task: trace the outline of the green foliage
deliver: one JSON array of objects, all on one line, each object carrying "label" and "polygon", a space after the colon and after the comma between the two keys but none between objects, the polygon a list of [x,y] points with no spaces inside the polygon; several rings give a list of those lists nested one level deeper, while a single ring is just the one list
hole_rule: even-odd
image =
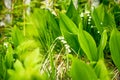
[{"label": "green foliage", "polygon": [[78,29],[76,25],[75,25],[71,19],[64,14],[61,13],[60,15],[60,19],[59,23],[62,35],[66,38],[65,39],[73,50],[75,50],[76,53],[78,53],[79,47],[80,49],[78,39],[77,37]]},{"label": "green foliage", "polygon": [[59,37],[61,33],[58,25],[56,21],[55,16],[52,15],[48,10],[36,9],[35,9],[33,13],[28,19],[29,21],[27,22],[31,23],[26,27],[26,34],[29,34],[25,36],[30,37],[36,39],[39,43],[41,47],[42,50],[43,48],[43,51],[47,52],[47,51],[50,47],[50,46],[56,37],[57,39],[58,35]]},{"label": "green foliage", "polygon": [[109,76],[108,71],[105,64],[103,60],[100,59],[97,63],[95,67],[95,72],[98,78],[98,79],[103,80],[110,80]]},{"label": "green foliage", "polygon": [[21,30],[20,32],[20,29],[18,27],[14,26],[11,33],[12,38],[12,42],[15,48],[25,40],[24,36],[22,32]]},{"label": "green foliage", "polygon": [[97,61],[98,60],[97,47],[95,42],[93,38],[89,33],[85,31],[81,28],[83,26],[80,24],[79,28],[80,26],[79,31],[78,37],[80,45],[83,50],[86,54],[89,60],[92,61]]},{"label": "green foliage", "polygon": [[[32,0],[31,5],[24,5],[22,0],[17,1],[13,1],[12,8],[9,14],[12,16],[12,25],[8,24],[4,27],[0,28],[1,33],[0,38],[0,80],[111,80],[111,76],[114,78],[110,71],[113,73],[113,70],[116,66],[120,72],[120,58],[119,60],[120,55],[120,51],[119,49],[120,45],[119,40],[120,42],[119,21],[120,8],[119,4],[114,4],[113,0],[109,1],[101,0],[99,6],[91,10],[90,9],[90,0],[78,0],[77,7],[78,5],[77,9],[74,5],[75,0],[45,0],[47,1],[39,0]],[[3,15],[4,9],[2,0],[0,3],[1,12],[0,16]],[[30,10],[31,8],[30,15],[26,15],[26,10],[29,6]],[[110,53],[112,57],[108,59],[109,50],[110,46]],[[115,66],[111,68],[110,63],[115,64]],[[115,76],[118,75],[118,73],[115,73]],[[4,19],[1,16],[0,19]],[[106,44],[109,43],[109,46]],[[108,51],[105,49],[108,48]],[[10,26],[9,28],[6,26]]]},{"label": "green foliage", "polygon": [[72,0],[71,1],[71,2],[67,11],[66,14],[78,27],[79,25],[80,19],[78,9],[77,11],[74,5]]},{"label": "green foliage", "polygon": [[[35,80],[33,79],[38,80],[42,80],[42,79],[41,75],[43,74],[40,74],[39,70],[41,66],[42,55],[39,54],[39,49],[38,48],[36,49],[32,52],[28,54],[28,57],[27,55],[23,63],[19,60],[16,60],[13,67],[14,67],[14,71],[13,69],[9,69],[8,72],[10,77],[9,80],[24,80],[22,79],[27,80]],[[47,80],[47,74],[45,79],[45,75],[43,72],[44,78],[44,80]]]},{"label": "green foliage", "polygon": [[[34,41],[36,40],[27,40],[23,42],[16,48],[15,52],[16,50],[16,54],[17,54],[19,59],[23,61],[29,54],[30,52],[39,47],[38,43],[36,42]],[[32,45],[31,46],[31,44],[32,44]]]},{"label": "green foliage", "polygon": [[5,59],[5,64],[7,69],[8,69],[12,68],[14,60],[13,55],[14,52],[12,48],[11,44],[8,44],[8,48],[6,52]]},{"label": "green foliage", "polygon": [[0,44],[0,79],[2,80],[3,78],[3,80],[7,79],[6,74],[6,72],[7,68],[6,70],[5,59],[5,50],[7,50],[3,47],[4,46]]},{"label": "green foliage", "polygon": [[120,48],[119,50],[120,46],[120,41],[119,43],[120,39],[120,32],[115,28],[114,28],[111,33],[110,42],[109,42],[111,54],[113,60],[118,69],[120,70],[120,65],[119,61],[120,63],[120,57],[119,59],[120,55]]},{"label": "green foliage", "polygon": [[[75,39],[77,39],[78,37],[79,43],[82,49],[85,53],[87,55],[87,58],[89,59],[91,64],[93,64],[94,60],[96,63],[94,63],[94,64],[97,64],[93,66],[93,68],[92,71],[94,72],[95,69],[95,73],[96,73],[95,76],[97,76],[98,79],[100,79],[100,80],[105,80],[106,79],[106,80],[109,80],[108,72],[106,67],[104,63],[104,54],[103,51],[106,45],[107,42],[107,31],[105,30],[103,32],[101,36],[100,44],[99,44],[98,49],[94,40],[93,37],[88,32],[82,29],[83,27],[82,23],[79,24],[79,29],[78,28],[76,28],[76,25],[74,29],[69,29],[69,28],[74,28],[72,26],[70,27],[70,25],[69,26],[67,26],[68,25],[67,22],[64,21],[64,23],[66,23],[66,26],[65,25],[63,25],[62,20],[60,19],[60,28],[61,28],[61,31],[67,41],[68,41],[69,44],[70,44],[71,47],[71,43],[73,43],[73,42],[69,43],[71,39],[72,41],[75,41]],[[80,64],[80,63],[76,63],[76,65],[75,65],[75,62],[74,62],[75,60],[73,60],[73,63],[72,66],[75,65],[74,67],[72,67],[72,70],[71,70],[72,72],[71,72],[72,79],[77,80],[77,79],[80,79],[80,78],[84,80],[86,80],[87,77],[85,77],[88,73],[85,72],[85,73],[84,72],[85,71],[83,67],[83,64]],[[70,19],[65,16],[66,17],[66,20],[69,20]],[[71,22],[71,25],[73,24],[74,25],[72,21],[68,21]],[[74,37],[76,33],[78,36],[76,36],[76,38]],[[75,32],[75,30],[74,30],[76,28],[76,29],[78,32]],[[80,64],[79,67],[77,68],[78,65],[77,64]],[[102,71],[104,70],[105,73],[103,74],[103,72]],[[75,47],[73,48],[74,50],[76,49]],[[86,70],[90,68],[85,68]],[[80,69],[81,73],[78,70]],[[88,65],[84,63],[84,65]],[[80,68],[80,66],[82,66],[82,68]],[[83,76],[83,72],[85,76]],[[73,33],[74,35],[72,36]],[[76,40],[76,42],[78,41]],[[83,69],[84,71],[82,71]],[[77,73],[76,75],[75,73]],[[91,79],[90,77],[89,79]],[[79,75],[78,72],[79,72]],[[61,16],[60,16],[61,17]],[[64,17],[63,17],[64,18]],[[66,28],[67,27],[67,28]],[[79,31],[78,30],[79,30]],[[68,39],[68,40],[67,40]],[[75,49],[74,49],[75,48]],[[90,67],[90,66],[89,66]],[[91,70],[91,69],[90,69]],[[74,71],[75,71],[75,72]],[[91,75],[90,75],[91,76]]]},{"label": "green foliage", "polygon": [[118,4],[114,4],[112,8],[111,7],[111,11],[114,15],[116,26],[118,29],[119,31],[120,29],[119,30],[120,23],[120,18],[119,20],[120,16],[119,17],[120,13],[120,5]]},{"label": "green foliage", "polygon": [[109,29],[109,30],[116,26],[115,24],[114,17],[111,13],[106,10],[106,12],[103,4],[101,4],[101,5],[100,5],[96,8],[94,9],[92,13],[92,17],[97,28],[100,32],[102,35],[102,31],[103,32],[105,28]]},{"label": "green foliage", "polygon": [[64,28],[70,32],[74,34],[77,34],[78,32],[78,28],[77,27],[72,20],[68,18],[65,14],[60,13],[60,23],[61,21],[63,25],[64,23],[65,27],[62,28]]},{"label": "green foliage", "polygon": [[82,61],[78,59],[73,59],[73,61],[71,71],[71,75],[73,80],[97,80],[97,77],[94,71],[90,66],[86,64]]}]

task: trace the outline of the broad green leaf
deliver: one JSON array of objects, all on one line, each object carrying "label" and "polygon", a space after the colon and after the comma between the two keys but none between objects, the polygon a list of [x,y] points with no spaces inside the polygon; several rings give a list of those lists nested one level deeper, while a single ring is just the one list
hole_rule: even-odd
[{"label": "broad green leaf", "polygon": [[93,61],[97,61],[98,59],[97,49],[96,44],[93,38],[89,33],[85,31],[80,28],[79,31],[78,37],[80,45],[83,50],[87,56],[89,60]]},{"label": "broad green leaf", "polygon": [[107,41],[107,32],[108,31],[104,30],[101,36],[101,38],[100,43],[98,47],[99,59],[104,59],[104,56],[103,51],[106,45]]},{"label": "broad green leaf", "polygon": [[12,33],[11,34],[13,43],[16,48],[19,44],[21,44],[25,39],[23,33],[20,31],[18,27],[14,26],[12,29]]},{"label": "broad green leaf", "polygon": [[102,25],[104,18],[104,7],[102,3],[100,6],[94,9],[92,13],[92,17],[97,28],[100,32],[101,34],[103,30],[102,26],[104,25]]},{"label": "broad green leaf", "polygon": [[71,1],[71,2],[67,11],[66,15],[78,26],[80,21],[80,17],[78,11],[78,9],[77,11],[74,5],[72,0]]},{"label": "broad green leaf", "polygon": [[114,28],[111,33],[109,45],[111,53],[111,54],[113,61],[119,70],[120,72],[120,32],[115,28]]},{"label": "broad green leaf", "polygon": [[42,55],[40,55],[39,50],[39,48],[36,49],[31,53],[28,54],[28,57],[27,55],[24,61],[24,64],[25,68],[34,67],[38,66],[38,63],[41,61]]},{"label": "broad green leaf", "polygon": [[[41,80],[39,69],[36,70],[33,65],[31,68],[31,66],[29,67],[24,68],[22,63],[18,60],[16,60],[16,62],[14,64],[14,69],[9,69],[8,72],[9,76],[9,80],[32,80],[36,79],[37,80]],[[40,68],[40,67],[39,66],[39,68]]]},{"label": "broad green leaf", "polygon": [[25,77],[25,70],[22,63],[18,60],[16,60],[16,62],[14,64],[14,69],[9,69],[7,70],[9,75],[9,79],[7,80],[21,80],[26,78],[22,78],[20,77]]},{"label": "broad green leaf", "polygon": [[[16,48],[16,52],[19,57],[20,60],[24,61],[24,60],[28,55],[30,53],[33,51],[35,50],[33,49],[36,49],[39,45],[37,41],[33,40],[27,40],[23,42]],[[32,45],[31,46],[31,44],[32,44]]]},{"label": "broad green leaf", "polygon": [[6,51],[5,59],[5,63],[7,68],[12,68],[14,60],[13,56],[14,52],[12,48],[11,44],[8,44],[7,53]]},{"label": "broad green leaf", "polygon": [[64,24],[62,20],[60,20],[59,24],[60,22],[60,27],[62,35],[66,38],[65,39],[72,49],[73,49],[77,54],[80,47],[78,40],[78,38],[76,34],[72,34],[74,33],[68,31],[68,29],[66,29],[66,25]]},{"label": "broad green leaf", "polygon": [[104,19],[104,12],[105,8],[104,10],[104,5],[102,4],[100,5],[95,9],[97,12],[98,17],[100,21],[103,21]]},{"label": "broad green leaf", "polygon": [[72,34],[77,34],[78,32],[78,28],[77,27],[71,19],[64,14],[60,13],[60,21],[61,23],[60,24],[64,25],[64,29],[65,29],[69,32],[74,33]]},{"label": "broad green leaf", "polygon": [[99,80],[110,80],[109,76],[108,75],[108,71],[103,60],[101,58],[97,63],[97,65],[95,67],[95,71],[97,76]]},{"label": "broad green leaf", "polygon": [[22,63],[18,60],[16,60],[16,62],[14,64],[15,71],[18,72],[24,71],[24,68]]},{"label": "broad green leaf", "polygon": [[77,59],[73,59],[72,67],[71,68],[71,72],[72,80],[97,80],[97,77],[94,71],[90,66],[86,64],[82,61]]}]

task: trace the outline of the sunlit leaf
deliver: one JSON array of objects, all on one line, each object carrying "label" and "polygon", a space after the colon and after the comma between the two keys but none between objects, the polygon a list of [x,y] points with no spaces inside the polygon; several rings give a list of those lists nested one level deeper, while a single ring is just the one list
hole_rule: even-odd
[{"label": "sunlit leaf", "polygon": [[80,28],[79,31],[78,37],[80,45],[83,50],[87,56],[89,60],[93,61],[97,61],[98,59],[97,49],[96,44],[93,38],[89,33],[85,31]]},{"label": "sunlit leaf", "polygon": [[18,27],[14,26],[12,29],[12,33],[11,34],[13,43],[15,47],[16,47],[24,41],[25,39],[23,34]]},{"label": "sunlit leaf", "polygon": [[[23,61],[28,55],[30,52],[34,51],[34,49],[38,48],[39,45],[37,41],[33,40],[27,40],[23,42],[16,48],[16,54],[18,55],[19,59]],[[32,44],[32,45],[31,46],[31,44]]]},{"label": "sunlit leaf", "polygon": [[109,45],[110,47],[111,54],[113,61],[119,70],[120,70],[120,32],[115,28],[114,28],[111,33]]},{"label": "sunlit leaf", "polygon": [[78,32],[78,28],[77,27],[71,19],[64,14],[61,13],[60,16],[60,22],[61,20],[60,26],[61,24],[65,26],[61,27],[67,30],[67,31],[73,33],[73,34],[77,34]]},{"label": "sunlit leaf", "polygon": [[8,48],[5,56],[5,63],[7,68],[12,68],[14,60],[13,56],[14,52],[12,48],[11,44],[8,44]]},{"label": "sunlit leaf", "polygon": [[[24,64],[26,68],[33,67],[37,66],[38,64],[38,62],[39,64],[42,57],[42,55],[40,55],[39,50],[39,48],[36,49],[31,53],[27,55],[24,61]],[[39,67],[40,67],[40,66],[39,65]]]},{"label": "sunlit leaf", "polygon": [[16,60],[16,62],[14,64],[15,71],[19,72],[24,71],[24,68],[22,63],[18,60]]},{"label": "sunlit leaf", "polygon": [[97,77],[94,71],[90,66],[86,64],[82,61],[77,59],[73,59],[73,61],[71,71],[72,80],[97,80]]},{"label": "sunlit leaf", "polygon": [[95,65],[95,70],[97,77],[101,80],[110,80],[110,78],[109,78],[107,69],[103,60],[99,60],[97,63],[96,67]]},{"label": "sunlit leaf", "polygon": [[105,12],[104,14],[104,7],[102,3],[100,6],[93,10],[92,15],[92,17],[97,28],[100,32],[101,34],[103,30],[102,26],[103,27],[102,23],[103,25],[104,16]]}]

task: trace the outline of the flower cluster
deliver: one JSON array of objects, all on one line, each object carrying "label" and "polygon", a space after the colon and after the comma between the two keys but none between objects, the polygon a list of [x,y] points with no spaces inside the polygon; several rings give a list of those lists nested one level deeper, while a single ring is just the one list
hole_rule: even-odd
[{"label": "flower cluster", "polygon": [[71,52],[70,47],[67,42],[64,38],[65,37],[62,36],[58,37],[58,40],[62,41],[60,42],[63,43],[64,46],[68,53],[70,53]]}]

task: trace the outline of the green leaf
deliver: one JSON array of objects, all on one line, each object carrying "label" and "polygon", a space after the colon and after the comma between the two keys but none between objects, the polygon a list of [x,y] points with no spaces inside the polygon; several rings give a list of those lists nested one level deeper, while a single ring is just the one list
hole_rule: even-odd
[{"label": "green leaf", "polygon": [[28,35],[26,36],[31,37],[35,39],[39,40],[39,42],[41,49],[44,49],[41,51],[47,52],[47,51],[50,47],[50,46],[55,39],[57,37],[61,35],[60,29],[55,18],[55,16],[54,16],[49,12],[51,11],[40,9],[35,9],[31,15],[30,15],[28,19],[30,19],[27,21],[31,23],[26,27],[26,31]]},{"label": "green leaf", "polygon": [[[10,80],[35,80],[33,79],[38,80],[42,80],[41,77],[43,77],[42,75],[45,73],[41,73],[41,75],[39,69],[40,71],[40,67],[39,63],[40,65],[38,58],[39,57],[38,53],[39,55],[38,50],[37,48],[33,53],[30,53],[30,55],[28,55],[24,62],[24,64],[22,64],[22,62],[18,60],[16,60],[16,62],[14,64],[14,69],[8,69],[9,79]],[[44,77],[45,78],[46,77],[47,79],[47,75],[45,76]]]},{"label": "green leaf", "polygon": [[[38,48],[39,45],[37,41],[33,40],[26,40],[20,44],[16,49],[16,52],[19,57],[20,60],[23,61],[24,61],[24,60],[28,55],[30,53],[33,51],[34,51],[34,49]],[[32,44],[32,45],[31,46],[31,44]]]},{"label": "green leaf", "polygon": [[109,78],[107,69],[103,60],[99,60],[97,63],[96,67],[95,65],[95,70],[97,77],[101,80],[110,80],[110,78]]},{"label": "green leaf", "polygon": [[60,27],[62,34],[67,42],[73,50],[74,50],[77,54],[80,47],[78,40],[77,35],[72,33],[68,31],[69,30],[64,27],[66,27],[64,23],[60,20],[59,24],[60,22]]},{"label": "green leaf", "polygon": [[97,28],[100,32],[102,35],[102,31],[103,32],[105,28],[109,29],[109,30],[114,28],[116,26],[115,22],[114,17],[109,11],[108,13],[106,9],[105,11],[104,5],[102,3],[101,5],[94,9],[92,13],[92,17]]},{"label": "green leaf", "polygon": [[77,27],[71,19],[64,14],[60,13],[60,25],[64,25],[62,28],[66,29],[67,31],[73,33],[73,34],[77,34],[78,32],[78,28]]},{"label": "green leaf", "polygon": [[80,45],[79,44],[77,35],[67,32],[64,32],[64,36],[71,48],[72,48],[77,54],[80,48]]},{"label": "green leaf", "polygon": [[107,32],[108,31],[104,30],[101,36],[101,38],[100,43],[98,47],[99,59],[104,59],[104,56],[103,51],[106,45],[107,41]]},{"label": "green leaf", "polygon": [[24,68],[22,63],[18,60],[16,60],[16,62],[14,64],[15,71],[19,73],[19,72],[24,71]]},{"label": "green leaf", "polygon": [[[34,14],[31,14],[28,18],[28,22],[31,24],[26,27],[27,31],[26,29],[27,34],[31,35],[35,37],[39,37],[39,35],[43,36],[45,34],[41,32],[45,31],[43,30],[46,29],[46,20],[45,16],[46,14],[45,10],[37,9],[35,9],[33,13]],[[30,27],[29,28],[29,26],[30,26]]]},{"label": "green leaf", "polygon": [[55,18],[56,17],[52,15],[50,11],[46,11],[46,17],[45,15],[47,22],[47,24],[49,28],[51,31],[52,33],[53,31],[52,36],[53,34],[55,39],[57,37],[60,36],[61,32],[60,31],[60,27],[59,27]]},{"label": "green leaf", "polygon": [[77,11],[74,5],[72,0],[71,1],[71,2],[66,14],[78,27],[80,21],[80,17],[78,11],[78,9]]},{"label": "green leaf", "polygon": [[[96,44],[93,38],[89,33],[85,31],[80,28],[79,31],[78,37],[80,45],[83,50],[87,56],[89,60],[93,61],[97,61],[98,59],[97,49]],[[81,26],[80,25],[80,27],[81,27]]]},{"label": "green leaf", "polygon": [[14,60],[13,57],[13,52],[14,54],[11,44],[8,44],[7,53],[6,51],[5,59],[5,63],[7,68],[12,68]]},{"label": "green leaf", "polygon": [[36,49],[31,53],[29,53],[26,57],[24,61],[24,64],[25,68],[29,68],[32,67],[32,68],[39,65],[37,64],[41,61],[42,55],[40,55],[39,50],[39,48],[38,48]]},{"label": "green leaf", "polygon": [[109,45],[111,53],[111,54],[113,61],[119,70],[120,72],[120,32],[115,28],[114,28],[111,33]]},{"label": "green leaf", "polygon": [[12,35],[11,33],[13,43],[16,48],[19,44],[21,44],[25,39],[23,33],[20,31],[18,27],[14,26],[12,30]]},{"label": "green leaf", "polygon": [[100,24],[103,23],[104,17],[104,13],[105,15],[104,10],[103,4],[101,4],[101,5],[97,7],[97,8],[93,10],[92,15],[92,17],[97,28],[100,32],[101,34],[103,30],[102,26],[104,26]]},{"label": "green leaf", "polygon": [[71,71],[72,80],[97,80],[97,77],[94,71],[90,66],[86,64],[82,61],[77,59],[73,59],[73,61]]},{"label": "green leaf", "polygon": [[108,28],[109,29],[113,29],[116,25],[115,21],[114,16],[112,13],[108,12],[105,11],[104,19],[103,24],[103,26]]}]

